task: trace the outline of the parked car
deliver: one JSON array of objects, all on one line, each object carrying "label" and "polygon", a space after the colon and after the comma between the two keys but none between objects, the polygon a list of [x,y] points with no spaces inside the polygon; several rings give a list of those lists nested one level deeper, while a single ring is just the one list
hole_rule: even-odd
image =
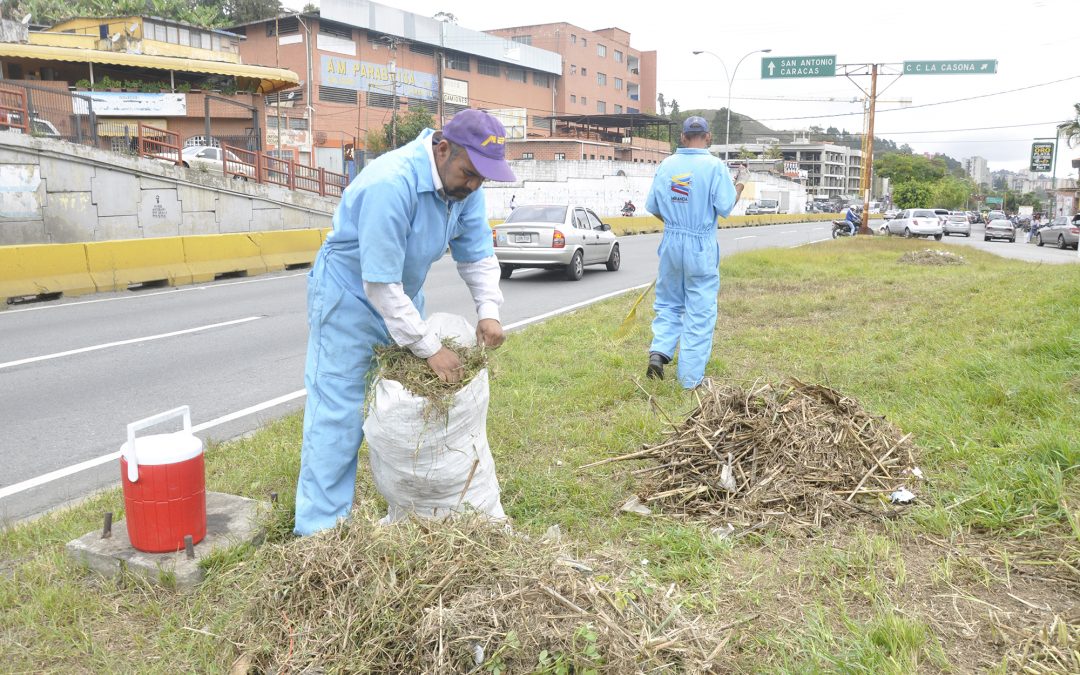
[{"label": "parked car", "polygon": [[1012,222],[1005,218],[999,218],[990,220],[985,227],[984,236],[984,241],[990,241],[993,239],[1007,239],[1011,242],[1015,242],[1016,238],[1016,231]]},{"label": "parked car", "polygon": [[[180,158],[182,167],[208,171],[212,173],[223,174],[222,151],[229,163],[229,170],[235,174],[234,178],[246,180],[254,178],[255,172],[252,166],[243,162],[235,153],[221,148],[208,146],[191,146],[182,148]],[[154,159],[175,165],[175,155],[171,150],[153,155]]]},{"label": "parked car", "polygon": [[971,232],[971,227],[967,215],[963,213],[953,213],[948,216],[943,226],[943,235],[960,234],[970,238]]},{"label": "parked car", "polygon": [[1070,218],[1066,216],[1060,216],[1053,219],[1050,224],[1042,227],[1036,234],[1036,242],[1040,247],[1047,243],[1056,244],[1059,248],[1064,249],[1071,247],[1076,249],[1080,244],[1080,213]]},{"label": "parked car", "polygon": [[751,202],[747,207],[745,211],[745,215],[756,215],[760,212],[759,210],[759,206],[758,202]]},{"label": "parked car", "polygon": [[944,225],[947,220],[950,213],[947,209],[939,208],[935,208],[931,210],[933,210],[944,227]]},{"label": "parked car", "polygon": [[914,237],[933,237],[937,240],[941,240],[943,236],[942,224],[934,210],[930,209],[907,209],[900,212],[895,219],[888,221],[886,231],[888,235],[901,235],[909,238]]},{"label": "parked car", "polygon": [[564,269],[568,279],[576,281],[582,278],[585,266],[602,264],[610,271],[618,271],[621,261],[619,243],[610,226],[602,222],[594,212],[582,206],[548,205],[520,205],[503,222],[492,229],[496,257],[500,264],[502,279],[508,279],[516,268]]},{"label": "parked car", "polygon": [[[30,133],[32,136],[58,139],[62,136],[56,126],[52,122],[32,115],[30,126]],[[0,131],[5,130],[10,130],[21,134],[22,130],[18,125],[21,125],[22,119],[22,114],[17,112],[9,112],[4,120],[0,120]]]},{"label": "parked car", "polygon": [[896,217],[900,212],[898,209],[887,209],[883,215],[885,220],[890,220]]}]

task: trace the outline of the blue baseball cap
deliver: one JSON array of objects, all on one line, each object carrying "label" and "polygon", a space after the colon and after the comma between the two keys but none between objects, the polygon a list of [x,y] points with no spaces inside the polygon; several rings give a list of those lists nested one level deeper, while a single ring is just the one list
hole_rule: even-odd
[{"label": "blue baseball cap", "polygon": [[704,118],[699,116],[691,116],[684,121],[683,126],[683,134],[692,134],[707,133],[709,130],[708,124]]},{"label": "blue baseball cap", "polygon": [[441,130],[445,139],[464,147],[477,172],[486,179],[501,182],[514,182],[518,180],[505,160],[506,134],[503,124],[493,116],[481,110],[467,109],[456,114]]}]

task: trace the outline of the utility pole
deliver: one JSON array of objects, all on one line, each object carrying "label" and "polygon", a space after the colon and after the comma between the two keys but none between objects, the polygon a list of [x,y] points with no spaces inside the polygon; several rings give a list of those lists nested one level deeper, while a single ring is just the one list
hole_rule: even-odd
[{"label": "utility pole", "polygon": [[874,63],[872,67],[871,78],[871,88],[869,100],[869,108],[868,129],[865,141],[867,150],[864,156],[862,178],[860,184],[863,189],[864,196],[863,201],[863,209],[860,230],[860,234],[869,234],[869,207],[871,190],[873,159],[874,128],[877,86],[878,64]]}]

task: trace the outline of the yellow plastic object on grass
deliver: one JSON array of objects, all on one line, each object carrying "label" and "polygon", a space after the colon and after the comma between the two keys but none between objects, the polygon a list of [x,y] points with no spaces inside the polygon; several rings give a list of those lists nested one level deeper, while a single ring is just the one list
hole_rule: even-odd
[{"label": "yellow plastic object on grass", "polygon": [[628,313],[615,333],[615,338],[620,338],[626,335],[629,331],[636,317],[638,307],[650,291],[655,287],[657,281],[655,278],[642,292],[633,304]]}]

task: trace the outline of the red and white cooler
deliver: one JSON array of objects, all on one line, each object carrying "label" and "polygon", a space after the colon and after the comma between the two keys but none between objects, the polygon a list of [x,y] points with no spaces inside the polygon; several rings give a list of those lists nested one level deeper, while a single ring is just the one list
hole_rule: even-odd
[{"label": "red and white cooler", "polygon": [[[203,444],[191,431],[190,407],[184,406],[127,425],[127,442],[122,445],[120,462],[128,535],[132,546],[137,550],[154,553],[173,552],[184,549],[184,537],[191,534],[194,545],[202,541],[206,533],[206,501]],[[136,432],[179,416],[183,416],[183,430],[179,432],[136,437]]]}]

